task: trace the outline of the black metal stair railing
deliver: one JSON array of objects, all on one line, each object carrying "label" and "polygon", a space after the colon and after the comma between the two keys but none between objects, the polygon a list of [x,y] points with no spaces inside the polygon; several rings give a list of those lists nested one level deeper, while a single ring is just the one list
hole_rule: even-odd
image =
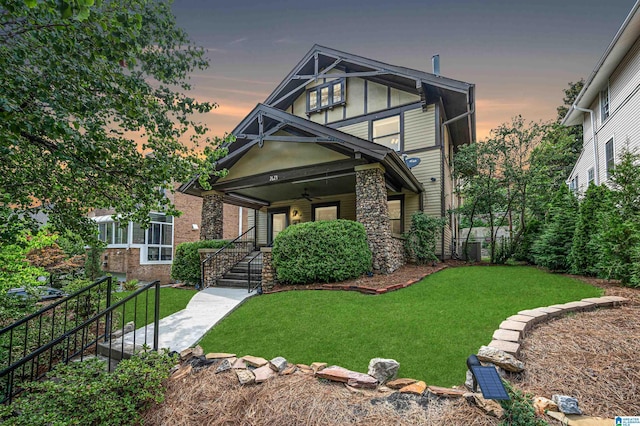
[{"label": "black metal stair railing", "polygon": [[[236,264],[256,248],[255,226],[249,229],[235,239],[228,242],[221,248],[206,257],[201,263],[201,289],[208,287],[232,268]],[[207,274],[207,268],[211,269],[211,273]]]},{"label": "black metal stair railing", "polygon": [[259,252],[249,260],[248,265],[248,292],[250,293],[256,289],[257,287],[261,285],[262,273],[262,260],[263,256],[262,252]]}]

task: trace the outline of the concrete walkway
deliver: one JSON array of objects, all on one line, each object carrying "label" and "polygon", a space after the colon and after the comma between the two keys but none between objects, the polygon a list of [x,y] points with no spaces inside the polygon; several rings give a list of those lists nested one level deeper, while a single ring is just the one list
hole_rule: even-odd
[{"label": "concrete walkway", "polygon": [[[214,326],[248,298],[254,296],[256,292],[248,293],[246,289],[226,288],[207,288],[195,294],[188,304],[186,308],[160,320],[159,325],[159,348],[168,348],[172,351],[180,351],[194,345]],[[145,328],[146,330],[146,343],[152,347],[154,324],[140,328],[135,331],[135,343],[138,348],[145,342]],[[124,335],[125,346],[134,345],[134,332]],[[112,344],[117,347],[118,343]]]}]

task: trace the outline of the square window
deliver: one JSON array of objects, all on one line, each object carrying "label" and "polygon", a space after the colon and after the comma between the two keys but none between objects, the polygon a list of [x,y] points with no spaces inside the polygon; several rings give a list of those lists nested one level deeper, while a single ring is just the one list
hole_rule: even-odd
[{"label": "square window", "polygon": [[399,115],[373,121],[372,125],[373,129],[373,135],[372,142],[388,147],[397,151],[401,151],[400,142],[400,117]]},{"label": "square window", "polygon": [[161,260],[165,261],[169,261],[172,260],[172,248],[168,247],[162,247],[161,250]]},{"label": "square window", "polygon": [[158,261],[159,259],[160,248],[158,247],[148,247],[147,253],[147,257],[148,261]]},{"label": "square window", "polygon": [[335,220],[339,218],[339,202],[331,202],[329,203],[316,204],[312,205],[312,221]]}]

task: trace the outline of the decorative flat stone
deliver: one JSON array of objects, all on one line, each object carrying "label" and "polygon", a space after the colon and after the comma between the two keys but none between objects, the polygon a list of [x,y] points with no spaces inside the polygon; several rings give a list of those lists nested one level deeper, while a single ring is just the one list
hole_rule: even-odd
[{"label": "decorative flat stone", "polygon": [[425,391],[427,387],[426,383],[423,381],[419,381],[417,382],[412,384],[404,387],[399,390],[400,393],[405,393],[418,395],[422,395]]},{"label": "decorative flat stone", "polygon": [[401,379],[396,379],[392,381],[386,382],[386,386],[392,389],[397,390],[417,382],[419,380],[407,378],[399,378]]},{"label": "decorative flat stone", "polygon": [[232,365],[232,369],[246,369],[247,367],[247,365],[244,359],[240,358],[238,358]]},{"label": "decorative flat stone", "polygon": [[535,322],[535,317],[530,316],[526,315],[517,314],[509,317],[505,320],[520,322],[527,323],[531,322]]},{"label": "decorative flat stone", "polygon": [[255,382],[257,383],[261,383],[272,378],[272,377],[276,376],[276,374],[271,368],[268,364],[258,368],[252,371],[255,377]]},{"label": "decorative flat stone", "polygon": [[525,331],[527,328],[527,324],[525,323],[513,321],[506,320],[501,323],[499,328],[502,329],[507,330],[511,330],[520,332],[521,337],[524,337],[525,333]]},{"label": "decorative flat stone", "polygon": [[565,304],[566,307],[574,311],[585,311],[595,309],[597,305],[590,302],[576,301],[574,302],[570,302]]},{"label": "decorative flat stone", "polygon": [[372,389],[377,387],[379,381],[374,377],[367,374],[362,373],[358,372],[350,371],[348,380],[347,385],[352,387],[359,388],[368,388]]},{"label": "decorative flat stone", "polygon": [[296,364],[297,369],[303,373],[308,374],[314,374],[314,373],[313,369],[309,366],[304,364]]},{"label": "decorative flat stone", "polygon": [[187,364],[179,369],[172,375],[171,379],[176,380],[181,379],[185,377],[191,373],[193,367],[189,364]]},{"label": "decorative flat stone", "polygon": [[310,368],[312,369],[314,373],[316,373],[327,367],[327,363],[321,362],[315,362],[311,364]]},{"label": "decorative flat stone", "polygon": [[289,364],[281,373],[281,375],[290,375],[294,373],[298,370],[297,366],[292,364]]},{"label": "decorative flat stone", "polygon": [[492,340],[488,346],[501,350],[516,357],[519,355],[520,346],[518,343],[506,341],[498,340]]},{"label": "decorative flat stone", "polygon": [[180,356],[181,360],[186,360],[192,357],[193,355],[193,348],[188,348],[186,349],[185,349],[180,352]]},{"label": "decorative flat stone", "polygon": [[243,369],[236,369],[238,370],[234,370],[237,376],[240,385],[246,385],[250,384],[255,383],[255,376],[253,372],[249,370]]},{"label": "decorative flat stone", "polygon": [[330,366],[316,372],[316,376],[325,379],[344,383],[348,383],[349,379],[349,375],[351,371],[342,367],[338,366]]},{"label": "decorative flat stone", "polygon": [[426,389],[431,393],[438,396],[443,397],[455,398],[464,396],[466,392],[465,390],[450,388],[434,386],[430,386]]},{"label": "decorative flat stone", "polygon": [[267,364],[269,362],[265,359],[260,357],[258,357],[247,355],[241,358],[247,363],[247,364],[254,367],[261,367]]},{"label": "decorative flat stone", "polygon": [[194,357],[199,357],[204,355],[204,351],[202,347],[200,345],[196,345],[193,349],[193,353],[192,353]]},{"label": "decorative flat stone", "polygon": [[504,410],[498,402],[494,400],[489,400],[484,398],[481,393],[465,393],[464,396],[467,401],[471,404],[475,405],[489,415],[497,418],[501,418],[504,414]]},{"label": "decorative flat stone", "polygon": [[520,340],[520,332],[511,330],[497,329],[499,330],[494,331],[493,335],[493,339],[495,340],[499,340],[510,341],[518,343]]},{"label": "decorative flat stone", "polygon": [[209,353],[205,355],[206,359],[223,359],[236,357],[236,354],[228,353]]},{"label": "decorative flat stone", "polygon": [[603,296],[603,298],[611,301],[614,302],[614,306],[617,306],[621,304],[625,304],[629,302],[629,299],[619,296]]}]

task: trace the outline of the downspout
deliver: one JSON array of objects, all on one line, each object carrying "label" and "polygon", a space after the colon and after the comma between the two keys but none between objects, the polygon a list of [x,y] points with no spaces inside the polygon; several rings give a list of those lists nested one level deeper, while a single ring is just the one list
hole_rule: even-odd
[{"label": "downspout", "polygon": [[[445,215],[445,184],[444,180],[445,174],[445,155],[444,151],[445,133],[445,126],[471,115],[475,112],[475,103],[470,108],[470,97],[468,91],[466,95],[467,101],[467,112],[463,113],[444,122],[441,125],[440,137],[442,165],[441,174],[441,214],[444,219]],[[445,232],[443,227],[441,238],[441,252],[442,258],[444,261],[445,253]]]},{"label": "downspout", "polygon": [[572,106],[573,109],[581,112],[590,114],[593,145],[594,155],[595,179],[595,184],[599,186],[599,158],[598,156],[596,135],[595,124],[594,112],[590,109],[582,108],[574,104]]}]

